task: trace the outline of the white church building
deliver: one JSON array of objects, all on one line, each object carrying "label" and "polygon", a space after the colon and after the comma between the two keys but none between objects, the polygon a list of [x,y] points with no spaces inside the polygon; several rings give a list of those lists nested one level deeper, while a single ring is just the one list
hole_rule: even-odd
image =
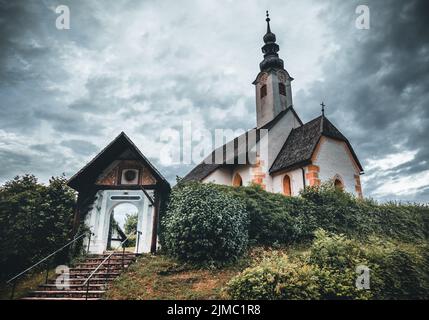
[{"label": "white church building", "polygon": [[[265,43],[262,48],[264,58],[260,65],[260,71],[255,81],[257,123],[256,127],[217,149],[185,176],[183,181],[197,181],[236,186],[258,184],[267,191],[295,196],[306,186],[316,186],[325,181],[333,181],[336,186],[359,197],[363,197],[360,177],[363,173],[363,168],[349,141],[325,116],[322,102],[322,115],[306,123],[302,122],[293,107],[291,83],[293,79],[285,69],[283,60],[278,57],[279,46],[270,28],[270,19],[267,13],[267,32],[263,39]],[[219,154],[223,156],[221,161],[217,161]]]}]

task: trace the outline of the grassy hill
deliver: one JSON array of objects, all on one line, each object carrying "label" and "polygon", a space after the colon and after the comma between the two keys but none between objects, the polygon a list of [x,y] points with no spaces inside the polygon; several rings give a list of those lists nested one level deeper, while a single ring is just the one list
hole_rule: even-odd
[{"label": "grassy hill", "polygon": [[[114,281],[111,287],[105,295],[105,299],[120,300],[166,300],[170,299],[189,300],[227,299],[229,298],[224,289],[229,281],[235,276],[248,267],[252,265],[272,249],[258,247],[253,249],[244,257],[235,263],[221,268],[199,268],[191,265],[183,264],[162,254],[154,255],[147,254],[143,255],[123,274]],[[295,256],[307,251],[305,246],[296,246],[295,247],[283,248],[281,251],[291,256]]]}]

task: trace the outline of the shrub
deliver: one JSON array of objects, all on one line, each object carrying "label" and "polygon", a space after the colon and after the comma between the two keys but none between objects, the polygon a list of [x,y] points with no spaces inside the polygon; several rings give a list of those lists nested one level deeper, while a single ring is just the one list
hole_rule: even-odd
[{"label": "shrub", "polygon": [[378,239],[371,239],[370,243],[364,246],[364,252],[371,265],[376,266],[371,272],[371,289],[374,293],[375,297],[379,299],[429,299],[429,257],[427,244],[423,245],[409,244],[394,242]]},{"label": "shrub", "polygon": [[[66,181],[64,177],[52,178],[48,186],[40,184],[33,175],[26,175],[7,182],[0,188],[0,267],[1,271],[0,278],[9,277],[34,263],[51,253],[70,240],[72,233],[75,199],[74,191],[66,186]],[[62,256],[58,256],[59,260],[68,258],[65,250]]]},{"label": "shrub", "polygon": [[307,264],[298,262],[291,262],[287,256],[275,252],[266,257],[256,266],[245,269],[242,273],[230,280],[227,286],[226,290],[230,297],[234,299],[267,300],[289,299],[291,300],[318,299],[320,296],[317,281],[318,279],[317,274],[319,270]]},{"label": "shrub", "polygon": [[285,255],[275,253],[268,256],[255,266],[246,269],[227,283],[226,291],[232,299],[269,300],[305,300],[328,299],[366,299],[372,296],[368,291],[358,290],[355,287],[355,274],[349,271],[340,273],[330,268],[323,268],[302,259],[296,259],[292,261]]},{"label": "shrub", "polygon": [[248,215],[242,202],[228,194],[222,192],[210,184],[192,183],[175,187],[170,196],[170,202],[168,210],[162,222],[163,226],[163,248],[172,256],[181,260],[196,263],[205,263],[220,264],[230,262],[240,257],[247,248],[248,240]]},{"label": "shrub", "polygon": [[391,203],[381,205],[370,199],[357,199],[352,195],[337,189],[330,183],[325,183],[320,186],[304,188],[300,197],[289,197],[264,191],[258,186],[242,187],[236,188],[225,186],[215,186],[220,190],[241,200],[245,205],[250,217],[249,235],[251,243],[263,245],[284,244],[308,242],[312,240],[317,229],[322,228],[327,231],[363,239],[375,236],[389,237],[402,241],[413,242],[426,241],[429,233],[429,207],[424,205],[399,204]]},{"label": "shrub", "polygon": [[249,214],[250,221],[249,230],[249,237],[252,244],[266,245],[279,244],[283,244],[311,240],[317,222],[314,218],[316,208],[310,202],[298,197],[286,197],[280,194],[271,193],[263,190],[257,185],[235,188],[224,186],[215,186],[219,189],[239,199],[244,203]]},{"label": "shrub", "polygon": [[309,258],[310,263],[317,266],[322,269],[319,280],[321,295],[324,299],[367,299],[372,297],[372,292],[359,289],[356,288],[356,279],[357,277],[356,268],[361,265],[369,267],[370,266],[360,245],[355,241],[347,238],[343,235],[339,235],[328,233],[320,228],[315,233],[315,238],[311,247],[311,252]]}]

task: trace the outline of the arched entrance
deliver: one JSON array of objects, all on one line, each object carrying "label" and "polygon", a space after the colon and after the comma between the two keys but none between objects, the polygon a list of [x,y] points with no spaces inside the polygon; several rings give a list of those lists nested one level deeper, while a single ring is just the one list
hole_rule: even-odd
[{"label": "arched entrance", "polygon": [[101,253],[107,250],[115,249],[120,242],[118,239],[124,238],[118,228],[112,233],[115,222],[121,227],[122,232],[124,232],[127,215],[136,215],[137,224],[134,236],[131,233],[131,238],[136,244],[128,249],[138,253],[151,252],[154,207],[150,199],[151,194],[147,194],[140,190],[100,190],[97,194],[97,199],[94,203],[93,209],[88,216],[86,220],[86,225],[93,230],[93,236],[91,239],[90,252],[95,253]]},{"label": "arched entrance", "polygon": [[[124,248],[128,251],[135,251],[137,236],[138,208],[134,204],[130,203],[120,203],[112,209],[110,216],[109,223],[109,230],[108,235],[107,250],[114,250],[120,248]],[[124,239],[129,239],[124,243],[122,243],[126,240]]]},{"label": "arched entrance", "polygon": [[286,196],[291,196],[291,183],[289,175],[285,175],[283,179],[283,194]]},{"label": "arched entrance", "polygon": [[342,180],[339,176],[336,176],[334,179],[334,185],[337,190],[343,191],[344,189],[344,184]]}]

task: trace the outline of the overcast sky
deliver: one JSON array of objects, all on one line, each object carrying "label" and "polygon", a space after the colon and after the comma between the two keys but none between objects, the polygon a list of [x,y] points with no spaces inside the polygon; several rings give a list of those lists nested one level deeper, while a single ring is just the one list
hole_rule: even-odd
[{"label": "overcast sky", "polygon": [[[249,129],[255,126],[256,119],[253,81],[258,73],[262,54],[260,49],[265,31],[265,10],[270,10],[272,31],[276,34],[285,67],[295,79],[293,83],[294,106],[304,123],[320,115],[320,101],[326,101],[328,118],[348,137],[364,166],[363,188],[365,195],[384,201],[392,199],[427,202],[429,197],[429,1],[422,0],[330,1],[311,0],[265,1],[205,1],[52,0],[14,1],[0,0],[0,184],[16,175],[32,172],[44,182],[52,175],[65,174],[70,177],[122,131],[126,132],[141,150],[173,184],[176,174],[182,176],[192,169],[190,165],[164,166],[159,162],[160,133],[167,128],[181,128],[183,121],[192,121],[192,127],[213,130],[217,128]],[[60,5],[68,5],[71,12],[71,30],[58,30],[55,23],[58,16],[54,9]],[[356,7],[362,4],[370,7],[370,30],[360,30],[355,27]]]}]

